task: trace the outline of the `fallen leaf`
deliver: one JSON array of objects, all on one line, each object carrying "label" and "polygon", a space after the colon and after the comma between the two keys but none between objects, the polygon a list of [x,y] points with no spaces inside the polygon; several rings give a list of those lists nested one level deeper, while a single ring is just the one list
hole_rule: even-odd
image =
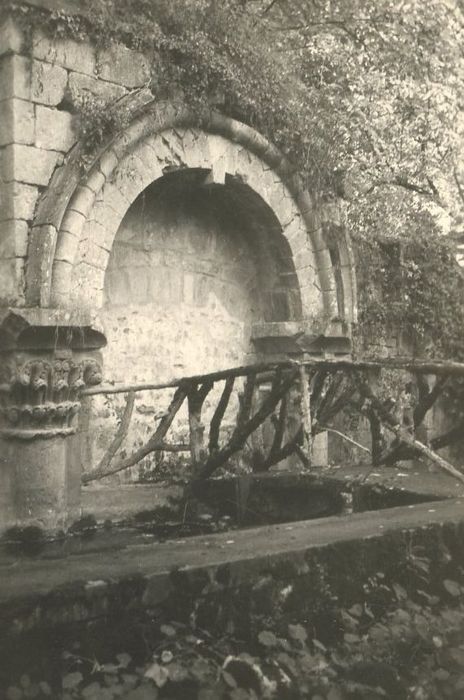
[{"label": "fallen leaf", "polygon": [[289,624],[288,627],[290,637],[295,640],[302,642],[306,641],[308,636],[306,630],[302,625],[298,624],[295,625]]},{"label": "fallen leaf", "polygon": [[348,611],[352,616],[358,617],[362,616],[363,612],[363,608],[361,604],[357,603],[352,606]]},{"label": "fallen leaf", "polygon": [[269,648],[277,646],[278,642],[276,635],[270,631],[263,631],[258,634],[258,639],[260,643],[264,646]]},{"label": "fallen leaf", "polygon": [[161,666],[157,663],[154,663],[145,671],[144,676],[154,681],[158,688],[162,688],[166,683],[169,678],[169,673],[167,669]]},{"label": "fallen leaf", "polygon": [[166,664],[170,663],[173,659],[174,658],[172,652],[168,650],[166,650],[162,652],[161,657],[161,661]]},{"label": "fallen leaf", "polygon": [[461,588],[457,582],[447,579],[443,581],[443,585],[447,592],[451,594],[453,597],[457,597],[461,595]]},{"label": "fallen leaf", "polygon": [[64,676],[62,680],[62,685],[63,689],[72,689],[76,688],[83,679],[82,673],[78,672],[73,672]]},{"label": "fallen leaf", "polygon": [[131,656],[128,654],[123,652],[123,653],[118,654],[117,653],[116,658],[120,666],[120,667],[125,668],[129,665],[132,660]]}]

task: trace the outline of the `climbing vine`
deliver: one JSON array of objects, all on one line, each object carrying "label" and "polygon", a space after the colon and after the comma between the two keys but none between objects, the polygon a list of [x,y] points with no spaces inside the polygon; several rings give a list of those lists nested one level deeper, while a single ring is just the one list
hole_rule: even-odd
[{"label": "climbing vine", "polygon": [[[51,11],[12,0],[0,12],[13,12],[31,36],[33,26],[54,36],[91,41],[100,48],[117,41],[150,57],[151,74],[145,86],[156,99],[179,99],[199,117],[212,107],[257,129],[280,148],[303,178],[305,186],[325,199],[341,202],[346,225],[357,251],[360,317],[357,335],[358,352],[373,351],[371,339],[401,334],[413,351],[454,358],[460,356],[463,343],[462,283],[450,237],[443,237],[443,219],[451,220],[451,234],[459,232],[463,222],[462,175],[455,163],[458,143],[454,121],[463,87],[454,66],[459,59],[463,17],[435,0],[426,7],[414,1],[406,13],[395,12],[388,1],[355,0],[349,4],[335,0],[330,14],[313,0],[295,3],[234,0],[79,0],[80,14],[57,10]],[[71,106],[79,115],[83,153],[92,154],[105,140],[128,124],[132,116],[120,100],[112,105],[89,97]],[[453,173],[453,184],[446,180],[448,171]]]}]

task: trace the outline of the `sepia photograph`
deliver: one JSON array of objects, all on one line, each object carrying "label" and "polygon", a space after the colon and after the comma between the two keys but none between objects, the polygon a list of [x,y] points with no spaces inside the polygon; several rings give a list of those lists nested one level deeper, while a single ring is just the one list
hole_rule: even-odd
[{"label": "sepia photograph", "polygon": [[464,0],[0,0],[0,700],[464,700]]}]

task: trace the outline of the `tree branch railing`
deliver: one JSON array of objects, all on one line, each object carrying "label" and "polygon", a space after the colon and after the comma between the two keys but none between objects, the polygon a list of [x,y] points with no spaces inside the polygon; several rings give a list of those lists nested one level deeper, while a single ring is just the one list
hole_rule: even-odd
[{"label": "tree branch railing", "polygon": [[[414,361],[409,358],[379,359],[356,361],[345,359],[314,359],[301,362],[295,361],[249,365],[206,374],[189,376],[160,383],[105,385],[89,388],[82,392],[85,396],[126,394],[126,403],[120,423],[113,440],[98,465],[83,475],[82,480],[86,483],[117,473],[135,465],[153,452],[190,452],[193,479],[208,478],[246,446],[249,438],[266,423],[275,431],[269,446],[262,444],[254,466],[256,471],[265,470],[294,454],[308,467],[311,463],[312,442],[318,432],[329,431],[370,453],[375,467],[418,456],[428,458],[450,475],[464,482],[464,475],[434,450],[450,445],[462,437],[463,418],[443,435],[433,437],[427,445],[418,439],[416,431],[452,379],[464,376],[464,363],[440,361]],[[136,394],[145,391],[160,391],[175,389],[170,403],[148,441],[128,456],[117,456],[129,432]],[[418,399],[409,423],[399,420],[389,407],[389,402],[378,397],[376,378],[383,368],[406,371],[415,377]],[[331,425],[329,421],[350,405],[369,421],[373,449],[369,450]],[[187,403],[189,442],[168,442],[166,438],[181,408]],[[224,382],[220,397],[210,409],[208,435],[205,439],[204,404],[218,382]],[[236,391],[238,399],[238,409],[233,427],[224,438],[224,418],[231,410],[231,397]],[[385,448],[383,438],[385,430],[393,436],[393,443]],[[291,402],[290,394],[296,391],[298,398],[295,408]],[[430,388],[428,375],[436,375],[435,384]],[[242,391],[237,384],[239,379],[244,380]],[[264,393],[260,390],[265,384],[268,388]]]}]

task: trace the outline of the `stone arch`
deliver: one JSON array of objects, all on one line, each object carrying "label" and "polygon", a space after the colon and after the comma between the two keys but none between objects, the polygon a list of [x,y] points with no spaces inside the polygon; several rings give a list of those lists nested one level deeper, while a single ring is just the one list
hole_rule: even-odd
[{"label": "stone arch", "polygon": [[97,309],[101,302],[105,269],[113,240],[124,214],[140,193],[151,183],[172,169],[201,168],[208,170],[214,182],[222,182],[227,175],[247,185],[274,213],[289,244],[298,279],[304,318],[309,319],[321,311],[328,319],[337,317],[349,322],[353,319],[353,269],[346,253],[347,241],[340,241],[340,261],[344,273],[341,277],[343,308],[337,303],[337,282],[329,249],[324,239],[317,209],[309,194],[302,189],[299,180],[293,176],[283,156],[258,133],[235,120],[212,113],[198,126],[192,127],[192,117],[186,110],[166,105],[155,112],[146,111],[99,154],[85,179],[77,184],[76,165],[71,157],[69,165],[57,175],[39,209],[32,229],[26,291],[28,303],[67,309],[83,303]]}]

